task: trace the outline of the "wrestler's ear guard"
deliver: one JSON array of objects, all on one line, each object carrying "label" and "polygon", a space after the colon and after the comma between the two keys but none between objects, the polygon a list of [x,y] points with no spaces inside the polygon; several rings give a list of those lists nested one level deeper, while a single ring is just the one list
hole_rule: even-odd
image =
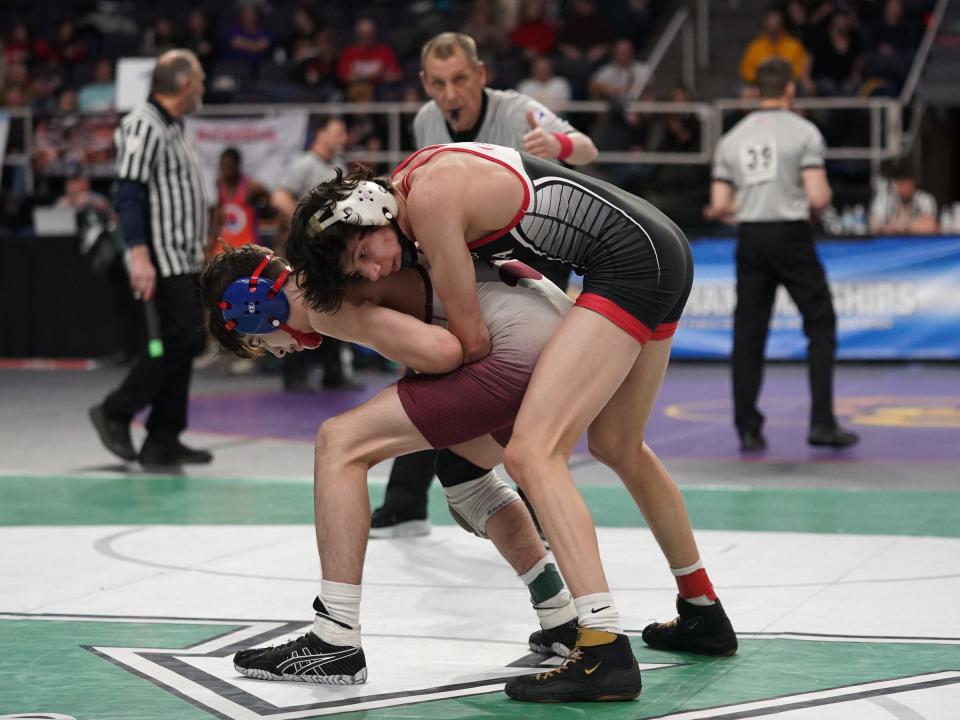
[{"label": "wrestler's ear guard", "polygon": [[322,341],[322,334],[314,332],[305,333],[287,325],[291,309],[289,301],[282,289],[291,271],[290,266],[285,266],[276,280],[272,281],[260,276],[275,255],[271,254],[265,256],[250,276],[239,278],[228,285],[218,306],[224,320],[226,329],[245,335],[268,335],[279,329],[284,330],[305,349],[315,349]]}]

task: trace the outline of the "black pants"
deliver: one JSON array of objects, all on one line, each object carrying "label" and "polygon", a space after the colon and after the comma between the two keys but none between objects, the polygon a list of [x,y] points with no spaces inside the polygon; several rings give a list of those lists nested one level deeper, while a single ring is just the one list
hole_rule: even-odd
[{"label": "black pants", "polygon": [[104,403],[105,413],[115,417],[128,419],[148,405],[152,408],[146,424],[149,435],[175,439],[186,427],[188,398],[193,359],[204,350],[205,336],[199,293],[199,275],[193,274],[157,278],[155,299],[164,351],[162,357],[150,358],[143,344],[139,358],[119,388],[109,394]]},{"label": "black pants", "polygon": [[739,432],[760,432],[764,418],[756,406],[763,378],[764,353],[777,286],[783,284],[801,313],[804,333],[808,339],[808,366],[811,397],[811,424],[833,426],[833,372],[836,344],[836,318],[824,269],[817,255],[809,222],[759,222],[741,224],[736,252],[737,300],[734,321],[732,368],[735,424]]}]

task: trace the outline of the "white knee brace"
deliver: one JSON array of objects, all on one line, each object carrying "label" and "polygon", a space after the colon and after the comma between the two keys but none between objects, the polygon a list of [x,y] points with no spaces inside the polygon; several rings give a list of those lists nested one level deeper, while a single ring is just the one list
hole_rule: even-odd
[{"label": "white knee brace", "polygon": [[482,538],[486,538],[485,527],[490,517],[511,503],[520,499],[518,493],[497,476],[495,470],[491,470],[482,477],[444,489],[450,511],[457,523],[466,530]]}]

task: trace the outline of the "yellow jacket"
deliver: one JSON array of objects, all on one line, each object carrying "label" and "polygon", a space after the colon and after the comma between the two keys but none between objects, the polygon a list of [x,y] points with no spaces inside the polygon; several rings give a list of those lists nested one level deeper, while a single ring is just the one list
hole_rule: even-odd
[{"label": "yellow jacket", "polygon": [[808,68],[808,54],[804,46],[800,41],[783,32],[776,41],[771,41],[767,34],[761,34],[747,46],[742,56],[739,68],[740,76],[746,82],[754,84],[758,67],[765,61],[772,57],[780,57],[790,63],[793,68],[794,80],[806,75]]}]

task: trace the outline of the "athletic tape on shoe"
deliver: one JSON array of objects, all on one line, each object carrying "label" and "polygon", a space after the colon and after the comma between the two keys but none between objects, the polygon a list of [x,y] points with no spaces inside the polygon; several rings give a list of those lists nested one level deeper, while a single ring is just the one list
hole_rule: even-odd
[{"label": "athletic tape on shoe", "polygon": [[467,531],[483,538],[487,538],[485,530],[488,519],[508,505],[520,499],[518,493],[500,479],[493,469],[482,477],[444,489],[450,511],[457,523]]}]

